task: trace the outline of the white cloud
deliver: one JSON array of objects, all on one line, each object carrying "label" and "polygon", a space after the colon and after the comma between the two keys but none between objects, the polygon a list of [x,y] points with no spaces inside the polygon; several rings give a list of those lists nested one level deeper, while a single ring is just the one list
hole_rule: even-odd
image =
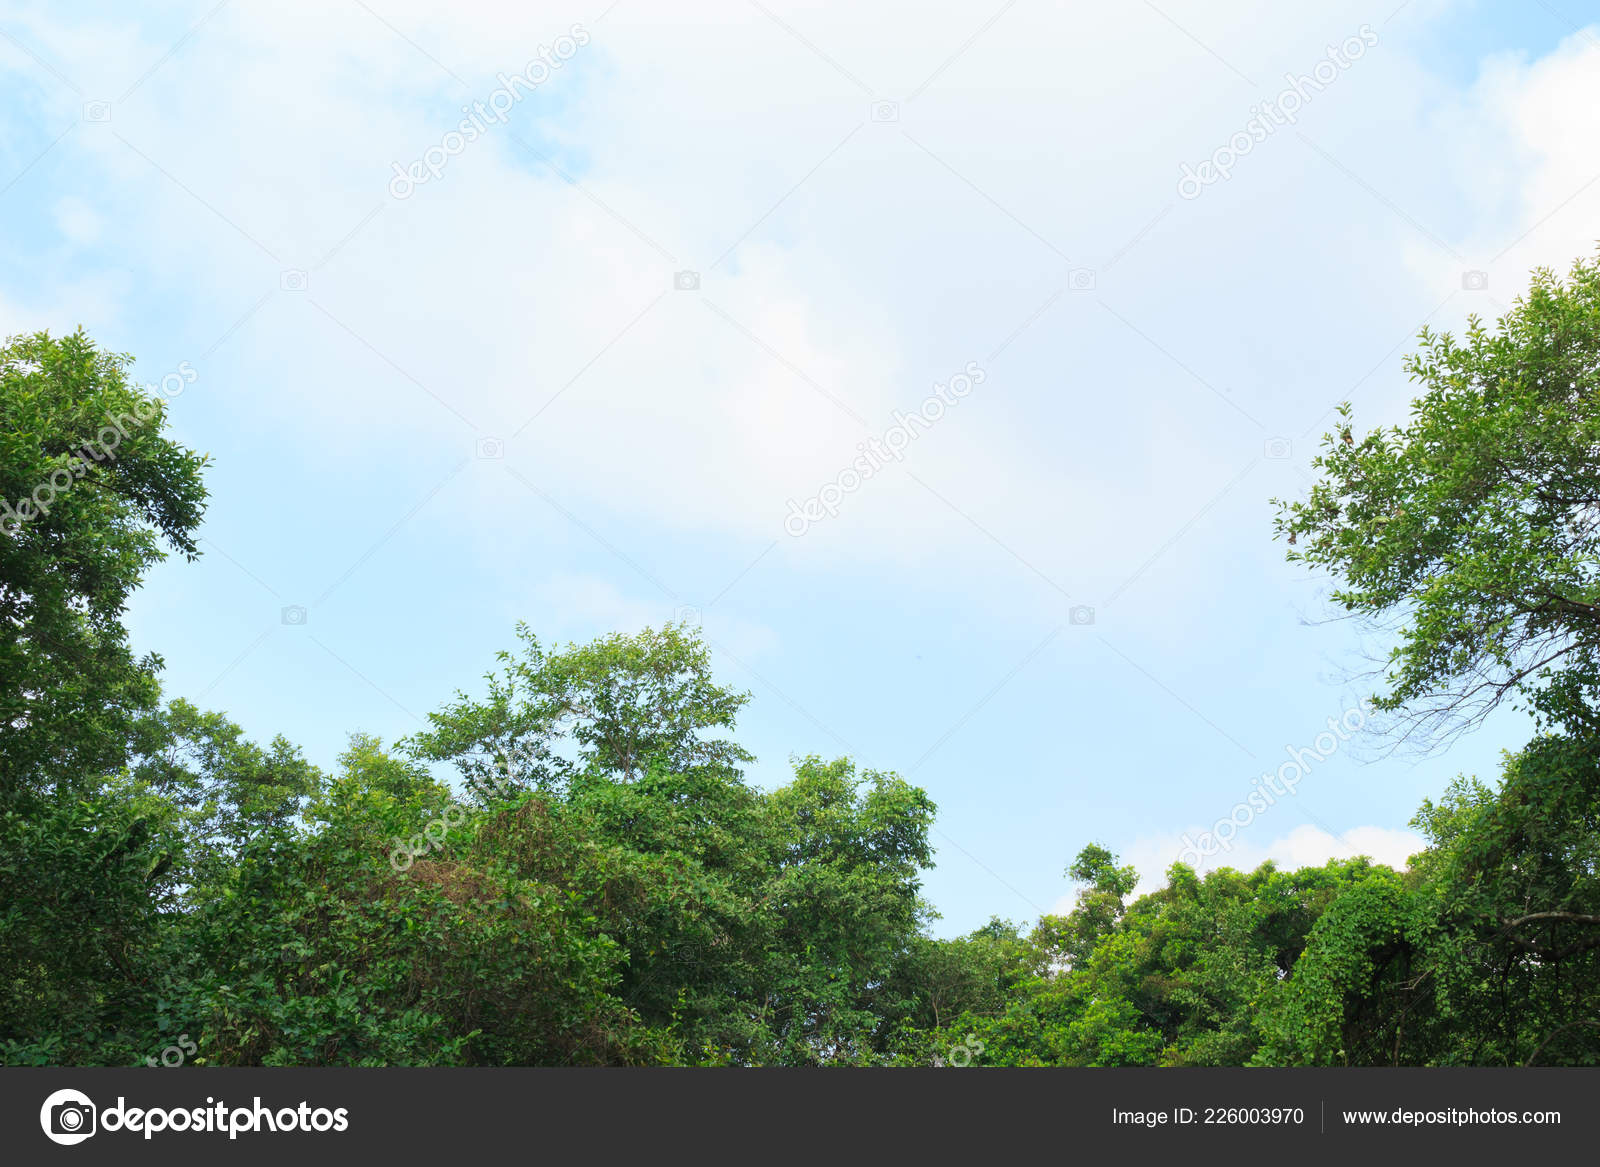
[{"label": "white cloud", "polygon": [[[1066,294],[996,359],[989,387],[914,448],[915,475],[961,509],[958,514],[907,474],[887,474],[850,500],[849,513],[783,551],[800,561],[935,558],[983,528],[1077,591],[1112,590],[1289,421],[1245,422],[1226,404],[1228,373],[1190,355],[1161,300],[1204,241],[1264,212],[1282,216],[1272,183],[1306,166],[1287,141],[1197,209],[1170,206],[1179,160],[1201,156],[1241,115],[1238,82],[1154,13],[1092,6],[1009,13],[958,54],[976,27],[897,2],[868,12],[819,2],[784,8],[788,32],[751,5],[617,6],[563,73],[521,103],[523,120],[491,131],[403,204],[387,197],[391,161],[415,159],[457,116],[583,12],[500,4],[375,6],[419,50],[359,6],[226,7],[116,108],[109,124],[79,126],[71,139],[115,189],[78,202],[74,223],[115,215],[143,262],[197,293],[218,337],[264,293],[274,297],[227,344],[251,375],[234,400],[287,438],[341,452],[396,436],[470,446],[480,432],[508,436],[537,413],[510,455],[597,505],[683,528],[778,535],[788,498],[810,495],[939,377],[1002,346],[1080,266],[1102,266],[1099,295]],[[1183,21],[1261,77],[1308,65],[1361,23],[1354,6],[1313,31],[1239,3],[1186,14]],[[161,56],[160,37],[124,22],[63,27],[52,9],[27,11],[31,36],[88,91],[115,96]],[[1383,99],[1381,70],[1351,77],[1316,110]],[[305,295],[277,290],[281,266],[310,271]],[[676,267],[700,271],[700,293],[668,291]],[[557,177],[513,139],[553,156],[581,187]],[[898,102],[898,122],[870,121],[874,98]],[[1242,253],[1272,249],[1260,235],[1237,238]],[[470,420],[466,424],[427,398],[415,379]]]},{"label": "white cloud", "polygon": [[[0,39],[0,67],[14,96],[1,152],[9,182],[60,129],[78,123],[6,196],[8,213],[32,213],[51,253],[0,280],[0,331],[86,324],[108,346],[147,355],[155,377],[187,358],[203,380],[175,409],[180,429],[217,401],[201,446],[229,442],[216,479],[242,494],[270,486],[284,544],[303,542],[302,514],[327,533],[342,517],[318,499],[317,465],[384,482],[399,516],[486,435],[507,441],[505,464],[451,479],[447,526],[476,540],[475,580],[504,613],[574,630],[661,622],[675,603],[628,568],[568,570],[588,534],[499,470],[514,469],[628,553],[647,537],[715,568],[703,604],[769,539],[779,543],[761,567],[867,598],[825,648],[853,652],[862,619],[893,621],[895,600],[932,593],[987,638],[1000,623],[1051,627],[1075,601],[1101,606],[1100,632],[1129,657],[1074,655],[1056,682],[1096,720],[1123,709],[1192,726],[1160,688],[1234,731],[1226,686],[1255,675],[1285,600],[1262,495],[1298,493],[1314,422],[1353,391],[1364,419],[1388,421],[1410,396],[1397,365],[1411,330],[1436,303],[1447,327],[1472,305],[1460,269],[1490,271],[1486,311],[1508,302],[1528,267],[1590,253],[1600,206],[1592,143],[1600,138],[1600,49],[1582,33],[1541,59],[1498,58],[1464,91],[1428,67],[1447,0],[1413,0],[1339,82],[1194,202],[1176,197],[1180,164],[1205,158],[1269,95],[1374,16],[1352,0],[1316,8],[1225,3],[1012,5],[996,19],[957,7],[805,0],[757,5],[433,3],[156,5],[99,16],[40,2],[8,4],[6,28],[51,68]],[[936,381],[975,359],[989,379],[885,473],[799,541],[782,532],[787,499],[809,497]],[[589,24],[593,42],[498,126],[402,203],[390,198],[391,163],[412,159],[574,20]],[[1413,837],[1376,825],[1335,836],[1304,827],[1253,850],[1240,838],[1229,862],[1314,862],[1359,850],[1400,862]],[[754,580],[705,617],[710,636],[747,660],[777,645],[778,632],[731,616]],[[1161,838],[1128,856],[1157,881],[1181,845]],[[1265,438],[1292,436],[1294,462],[1260,462]],[[109,122],[79,123],[85,99],[114,102]],[[1264,683],[1285,692],[1319,682],[1309,669]],[[1073,270],[1094,269],[1094,290],[1067,291]],[[676,270],[699,272],[699,291],[673,291]],[[304,292],[281,285],[283,268],[307,272]],[[878,101],[896,102],[895,121],[871,119]]]},{"label": "white cloud", "polygon": [[[1084,602],[1103,602],[1137,574],[1126,601],[1152,636],[1193,637],[1196,613],[1221,604],[1271,555],[1261,494],[1299,489],[1282,464],[1261,463],[1214,515],[1207,510],[1276,434],[1294,435],[1297,466],[1311,443],[1301,434],[1474,265],[1490,269],[1492,297],[1506,300],[1525,266],[1588,252],[1600,182],[1579,194],[1597,128],[1600,48],[1579,34],[1539,61],[1496,60],[1464,95],[1428,74],[1412,41],[1445,7],[1415,3],[1339,81],[1197,201],[1176,198],[1179,165],[1211,153],[1258,101],[1235,71],[1271,92],[1371,18],[1354,2],[1316,13],[1235,3],[1147,8],[1087,4],[1007,10],[993,25],[904,3],[755,6],[622,4],[608,10],[501,3],[223,6],[167,57],[192,17],[176,6],[169,24],[14,5],[18,37],[82,92],[73,92],[7,43],[0,65],[24,84],[30,127],[71,123],[87,96],[114,100],[110,122],[78,125],[55,149],[83,179],[54,203],[57,229],[116,249],[99,269],[4,289],[14,314],[59,328],[85,322],[115,348],[145,349],[127,323],[157,297],[183,318],[192,360],[243,428],[307,461],[423,448],[470,452],[483,434],[508,440],[508,463],[585,515],[604,513],[659,530],[777,540],[788,568],[820,573],[857,563],[936,569],[945,586],[994,567],[1034,588],[1057,619],[1066,602],[996,544]],[[800,541],[782,535],[787,500],[810,496],[939,378],[976,359],[990,380],[913,447],[907,463],[875,478]],[[574,20],[588,24],[592,42],[519,106],[515,125],[494,128],[402,203],[388,195],[392,162],[412,159]],[[527,494],[484,486],[464,516],[486,541],[520,521]],[[1396,357],[1360,391],[1403,407]],[[1096,269],[1093,292],[1063,291],[1078,268]],[[279,287],[283,267],[309,273],[304,293]],[[672,291],[678,268],[700,272],[699,292]],[[1384,278],[1400,253],[1415,282]],[[871,120],[881,100],[897,103],[895,122]]]},{"label": "white cloud", "polygon": [[1592,147],[1600,137],[1600,41],[1592,27],[1572,33],[1553,52],[1533,60],[1521,55],[1501,55],[1487,61],[1474,87],[1436,113],[1432,128],[1450,147],[1454,169],[1449,178],[1470,200],[1476,212],[1467,230],[1454,243],[1462,262],[1427,247],[1408,250],[1411,266],[1425,279],[1444,286],[1463,266],[1488,273],[1487,292],[1463,295],[1463,305],[1488,317],[1500,314],[1526,287],[1530,270],[1544,265],[1563,275],[1575,258],[1594,256],[1600,229],[1600,168]]}]

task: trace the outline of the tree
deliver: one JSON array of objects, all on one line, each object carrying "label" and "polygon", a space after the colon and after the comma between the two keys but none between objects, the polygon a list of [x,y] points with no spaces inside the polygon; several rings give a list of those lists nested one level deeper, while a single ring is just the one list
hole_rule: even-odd
[{"label": "tree", "polygon": [[165,987],[169,952],[165,913],[173,888],[170,857],[181,848],[180,826],[170,808],[126,781],[110,779],[99,789],[71,799],[40,798],[0,803],[0,1063],[70,1065],[134,1064],[150,1053],[157,1023],[157,998]]},{"label": "tree", "polygon": [[[690,630],[671,627],[546,654],[524,627],[525,656],[491,677],[486,701],[461,695],[397,754],[358,734],[329,781],[280,739],[267,751],[246,742],[228,721],[178,702],[150,724],[136,773],[178,812],[199,862],[176,929],[190,961],[182,977],[181,1012],[202,1031],[200,1056],[212,1064],[816,1064],[881,1062],[894,1057],[895,977],[919,942],[927,912],[919,894],[933,809],[925,793],[891,774],[858,771],[848,760],[797,759],[792,783],[766,793],[749,787],[734,763],[749,756],[723,735],[745,697],[715,683],[704,646]],[[465,780],[461,796],[432,777],[429,763],[452,761]]]},{"label": "tree", "polygon": [[401,743],[420,758],[453,761],[476,796],[491,799],[520,788],[555,789],[588,769],[635,781],[655,762],[676,773],[703,767],[736,767],[751,756],[725,737],[750,694],[723,687],[711,679],[708,649],[685,625],[645,630],[634,636],[614,634],[589,644],[548,653],[526,624],[517,626],[523,654],[499,653],[500,670],[485,674],[489,695],[481,702],[459,692],[454,703],[429,717],[431,728]]},{"label": "tree", "polygon": [[1455,1024],[1437,1036],[1437,1061],[1483,1064],[1595,1064],[1600,1061],[1600,1029],[1595,1010],[1600,991],[1600,762],[1590,742],[1546,734],[1506,759],[1502,781],[1493,792],[1477,782],[1457,782],[1439,804],[1425,803],[1415,822],[1434,844],[1417,865],[1435,910],[1436,991]]},{"label": "tree", "polygon": [[1124,911],[1124,898],[1133,891],[1137,883],[1137,873],[1132,866],[1117,867],[1115,855],[1099,844],[1089,844],[1079,854],[1067,871],[1069,877],[1086,886],[1079,891],[1075,908],[1069,917],[1069,936],[1063,953],[1069,964],[1082,965],[1088,961],[1100,940],[1111,933]]},{"label": "tree", "polygon": [[960,1041],[969,1031],[985,1044],[984,1064],[1016,1066],[1067,1065],[1243,1065],[1256,1058],[1269,1032],[1263,1027],[1288,982],[1299,975],[1301,954],[1320,918],[1345,894],[1383,870],[1360,858],[1285,873],[1270,862],[1247,874],[1223,868],[1201,878],[1181,862],[1168,870],[1166,886],[1122,907],[1120,898],[1137,883],[1136,874],[1102,846],[1089,845],[1068,872],[1088,884],[1068,917],[1045,916],[1028,937],[1014,937],[1029,954],[1012,962],[1013,975],[999,999],[983,998],[921,1043],[933,1047]]},{"label": "tree", "polygon": [[1600,1061],[1600,1029],[1593,1010],[1600,991],[1600,766],[1588,743],[1547,735],[1508,758],[1498,787],[1460,778],[1437,804],[1427,800],[1412,823],[1430,839],[1405,876],[1376,871],[1334,899],[1312,929],[1291,977],[1268,1002],[1259,1064],[1450,1065],[1595,1064]]},{"label": "tree", "polygon": [[121,764],[135,718],[155,705],[157,657],[133,658],[120,617],[145,568],[163,557],[162,542],[192,559],[199,553],[193,537],[206,496],[200,475],[206,459],[164,437],[166,404],[128,381],[129,357],[101,351],[80,331],[59,339],[43,333],[12,339],[0,350],[0,800],[24,789],[74,791]]},{"label": "tree", "polygon": [[1577,262],[1565,282],[1544,269],[1492,332],[1473,317],[1462,341],[1424,329],[1406,370],[1423,387],[1406,426],[1355,437],[1348,403],[1314,464],[1322,477],[1304,501],[1279,504],[1276,531],[1289,539],[1289,558],[1332,572],[1341,581],[1332,599],[1351,614],[1375,621],[1387,620],[1398,630],[1378,708],[1405,713],[1410,735],[1457,731],[1474,724],[1505,699],[1521,694],[1544,722],[1587,734],[1600,728],[1595,709],[1600,690],[1600,259]]},{"label": "tree", "polygon": [[[1428,965],[1422,902],[1408,893],[1400,876],[1391,871],[1378,871],[1335,899],[1315,924],[1290,982],[1265,1006],[1261,1025],[1268,1038],[1255,1060],[1260,1064],[1426,1064],[1415,1052],[1418,1033],[1426,1030],[1433,1010],[1426,984]],[[1402,1044],[1409,1035],[1412,1047]]]},{"label": "tree", "polygon": [[[649,1030],[615,995],[625,951],[596,928],[564,876],[592,864],[592,841],[555,827],[547,800],[533,793],[474,813],[412,761],[387,753],[376,739],[358,735],[340,760],[339,774],[313,793],[304,827],[275,817],[261,825],[182,925],[186,949],[196,955],[175,1010],[201,1031],[200,1056],[211,1065],[631,1064],[666,1060],[672,1048],[667,1036]],[[426,838],[415,854],[397,855],[396,835]]]},{"label": "tree", "polygon": [[920,870],[932,864],[928,835],[936,808],[925,792],[893,774],[857,770],[847,759],[826,762],[814,756],[796,760],[794,781],[766,797],[772,819],[774,871],[763,891],[763,906],[773,925],[763,977],[762,1021],[774,1038],[773,1060],[786,1064],[838,1064],[871,1062],[886,1050],[891,1026],[882,1022],[887,1003],[894,999],[888,981],[930,916],[920,893]]},{"label": "tree", "polygon": [[320,789],[323,777],[304,757],[300,749],[280,735],[265,749],[246,739],[243,729],[219,713],[202,711],[180,698],[139,721],[130,769],[134,780],[182,817],[185,846],[177,868],[187,888],[205,886],[217,878],[251,840],[268,827],[298,818],[308,797]]},{"label": "tree", "polygon": [[150,996],[159,987],[164,911],[174,884],[172,856],[180,848],[181,824],[170,805],[123,772],[141,718],[157,705],[157,656],[134,657],[121,618],[127,600],[147,567],[163,556],[162,543],[192,558],[205,494],[199,475],[206,460],[164,437],[165,403],[128,382],[129,358],[101,351],[81,331],[59,339],[44,333],[12,339],[0,348],[0,1043],[7,1061],[126,1062],[141,1053],[154,1019]]},{"label": "tree", "polygon": [[1306,501],[1280,505],[1277,530],[1297,546],[1288,556],[1328,570],[1342,581],[1334,599],[1356,616],[1389,622],[1398,630],[1379,707],[1401,714],[1408,734],[1460,731],[1508,699],[1524,701],[1541,724],[1541,735],[1508,760],[1499,788],[1459,780],[1439,804],[1425,803],[1414,823],[1432,842],[1404,879],[1377,876],[1336,899],[1317,922],[1293,975],[1271,1006],[1260,1060],[1360,1064],[1515,1064],[1534,1061],[1592,1064],[1600,1055],[1600,1020],[1591,1015],[1600,973],[1600,827],[1596,799],[1600,769],[1600,330],[1600,259],[1577,262],[1564,282],[1543,269],[1492,332],[1473,317],[1462,342],[1425,330],[1407,370],[1424,387],[1406,426],[1355,438],[1347,405],[1316,464],[1323,474]]}]

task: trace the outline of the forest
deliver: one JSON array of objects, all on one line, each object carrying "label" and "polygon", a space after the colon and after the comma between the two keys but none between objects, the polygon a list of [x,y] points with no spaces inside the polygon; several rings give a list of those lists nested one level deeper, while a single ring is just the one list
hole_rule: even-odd
[{"label": "forest", "polygon": [[[1360,429],[1348,405],[1324,439],[1306,497],[1276,503],[1275,532],[1290,561],[1328,581],[1331,609],[1389,637],[1372,704],[1401,744],[1446,743],[1504,704],[1528,712],[1536,735],[1506,751],[1500,774],[1459,780],[1420,807],[1412,824],[1428,844],[1402,871],[1354,858],[1301,869],[1136,872],[1098,842],[1094,822],[1063,844],[1063,872],[1078,888],[1072,911],[939,939],[922,885],[936,809],[923,789],[845,758],[797,757],[787,785],[758,789],[735,729],[750,696],[717,680],[708,646],[685,624],[560,646],[520,626],[473,693],[443,694],[424,731],[390,743],[356,732],[330,772],[285,737],[255,742],[228,714],[162,693],[160,655],[132,641],[124,617],[149,567],[167,555],[198,556],[207,459],[167,435],[167,402],[83,332],[13,336],[0,351],[0,1059],[6,1065],[951,1066],[1600,1065],[1600,259],[1540,273],[1504,318],[1451,335],[1422,331],[1406,366],[1417,392],[1403,427]],[[1159,891],[1134,897],[1141,874],[1165,877]]]}]

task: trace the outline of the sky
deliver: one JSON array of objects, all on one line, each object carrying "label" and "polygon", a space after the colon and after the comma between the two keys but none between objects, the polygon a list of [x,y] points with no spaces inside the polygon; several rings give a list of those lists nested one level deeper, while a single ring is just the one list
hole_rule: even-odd
[{"label": "sky", "polygon": [[[1532,730],[1512,711],[1426,754],[1397,753],[1360,710],[1377,641],[1332,616],[1327,581],[1283,560],[1271,499],[1300,497],[1335,404],[1350,400],[1358,430],[1402,422],[1414,391],[1401,366],[1420,325],[1450,331],[1506,312],[1536,266],[1565,269],[1600,239],[1600,4],[1427,1],[1298,5],[1224,0],[1105,3],[719,0],[424,4],[417,0],[0,4],[0,335],[81,327],[168,393],[174,436],[214,458],[200,560],[155,568],[127,614],[136,647],[163,654],[165,692],[227,713],[261,741],[281,732],[329,768],[353,731],[400,739],[460,689],[473,694],[521,620],[555,644],[687,618],[705,633],[719,679],[752,693],[737,727],[759,786],[784,783],[796,755],[846,756],[925,786],[940,808],[926,890],[946,936],[1071,905],[1067,865],[1086,842],[1104,842],[1156,887],[1169,863],[1301,865],[1359,853],[1400,865],[1421,844],[1407,822],[1460,772],[1489,777]],[[1293,794],[1239,815],[1258,779],[1307,749]],[[1208,830],[1228,848],[1185,854]]]}]

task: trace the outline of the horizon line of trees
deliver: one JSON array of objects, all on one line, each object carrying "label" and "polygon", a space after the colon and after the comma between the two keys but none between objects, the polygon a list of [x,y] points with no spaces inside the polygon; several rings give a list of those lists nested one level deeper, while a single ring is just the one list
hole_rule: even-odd
[{"label": "horizon line of trees", "polygon": [[[1134,897],[1139,874],[1098,843],[1083,847],[1064,873],[1080,887],[1072,910],[939,940],[922,889],[936,807],[919,787],[844,759],[795,758],[790,783],[760,791],[743,776],[752,757],[731,737],[749,694],[719,684],[699,636],[682,624],[555,648],[521,625],[476,694],[458,693],[399,743],[356,733],[328,773],[283,736],[258,744],[224,714],[161,695],[159,655],[134,653],[122,616],[146,569],[171,551],[196,558],[206,459],[166,436],[166,403],[128,380],[129,359],[76,334],[15,336],[0,349],[0,498],[12,500],[0,525],[0,1062],[11,1065],[162,1064],[168,1050],[204,1065],[1596,1065],[1600,1052],[1600,260],[1580,260],[1565,279],[1544,271],[1493,329],[1473,318],[1461,339],[1424,330],[1406,369],[1420,389],[1405,426],[1357,434],[1348,405],[1313,464],[1318,478],[1305,498],[1276,504],[1289,558],[1332,577],[1336,607],[1393,635],[1375,702],[1411,741],[1442,741],[1506,702],[1531,710],[1538,729],[1492,783],[1460,778],[1412,820],[1427,842],[1403,872],[1358,857],[1294,870],[1169,867],[1158,891]],[[131,417],[106,457],[92,457],[106,417]]]}]

